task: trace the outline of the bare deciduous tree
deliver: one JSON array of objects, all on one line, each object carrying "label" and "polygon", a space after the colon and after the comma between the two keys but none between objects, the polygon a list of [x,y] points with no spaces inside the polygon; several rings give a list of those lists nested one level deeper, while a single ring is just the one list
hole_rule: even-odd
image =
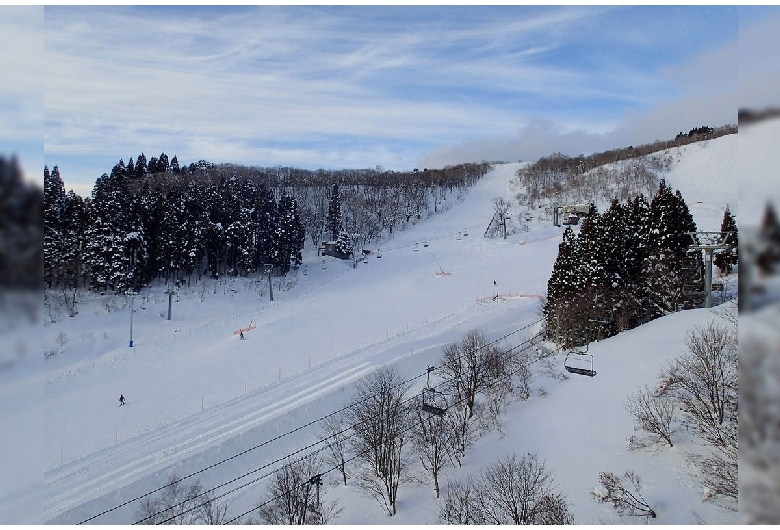
[{"label": "bare deciduous tree", "polygon": [[349,422],[354,425],[354,435],[351,439],[352,451],[365,466],[358,478],[358,485],[385,507],[391,517],[395,514],[397,494],[405,469],[407,457],[403,451],[410,417],[409,407],[404,401],[405,388],[399,374],[392,367],[382,367],[365,378],[359,383],[352,400],[352,406],[348,413]]},{"label": "bare deciduous tree", "polygon": [[[531,394],[532,373],[529,368],[531,361],[529,352],[521,352],[511,357],[511,370],[514,375],[513,380],[513,393],[525,401],[530,398]],[[540,358],[547,353],[539,349],[537,352]]]},{"label": "bare deciduous tree", "polygon": [[411,432],[413,445],[425,470],[429,472],[433,479],[436,498],[440,496],[439,478],[441,470],[448,465],[452,465],[453,452],[456,441],[455,437],[456,433],[451,428],[444,415],[431,415],[417,410],[417,420]]},{"label": "bare deciduous tree", "polygon": [[737,434],[738,362],[736,338],[732,330],[710,322],[706,327],[697,327],[688,334],[685,340],[689,352],[674,361],[663,371],[660,390],[663,393],[671,393],[680,403],[689,425],[707,442],[716,446],[737,445]]},{"label": "bare deciduous tree", "polygon": [[536,454],[528,453],[520,459],[513,455],[503,459],[483,470],[481,482],[484,486],[480,496],[487,524],[570,524],[574,521],[563,495],[555,491],[556,487],[551,473],[545,469],[544,463],[540,462]]},{"label": "bare deciduous tree", "polygon": [[328,448],[324,458],[326,464],[338,469],[341,473],[344,485],[347,485],[347,480],[349,476],[346,469],[347,455],[347,434],[344,423],[341,417],[337,416],[329,416],[324,420],[323,427],[322,436]]},{"label": "bare deciduous tree", "polygon": [[469,411],[469,418],[474,415],[475,396],[491,384],[497,378],[503,376],[506,365],[502,349],[490,343],[481,331],[475,329],[468,332],[460,342],[447,345],[443,351],[441,369],[444,377],[452,381],[457,393],[463,395]]},{"label": "bare deciduous tree", "polygon": [[439,517],[442,522],[449,524],[573,524],[573,516],[564,495],[557,490],[552,476],[535,454],[528,453],[521,458],[511,455],[486,468],[477,480],[468,479],[464,482],[457,482],[449,486]]},{"label": "bare deciduous tree", "polygon": [[721,447],[712,447],[709,452],[703,455],[693,454],[688,457],[699,471],[696,477],[698,483],[705,488],[705,499],[710,500],[723,507],[736,512],[739,495],[738,478],[739,463],[737,446],[723,446]]},{"label": "bare deciduous tree", "polygon": [[610,472],[600,472],[599,477],[599,483],[606,491],[596,489],[590,493],[598,503],[611,503],[619,515],[625,515],[649,518],[656,518],[656,513],[641,494],[641,480],[635,472],[629,470],[624,472],[622,477]]},{"label": "bare deciduous tree", "polygon": [[672,435],[677,430],[675,414],[677,406],[673,398],[666,394],[659,395],[654,393],[646,387],[629,396],[624,403],[624,407],[634,418],[636,431],[642,431],[643,434],[632,436],[629,440],[629,449],[634,449],[667,444],[673,448]]},{"label": "bare deciduous tree", "polygon": [[[321,467],[318,458],[315,456],[300,460],[286,463],[274,476],[267,493],[267,499],[260,503],[258,511],[260,522],[264,524],[286,524],[291,525],[322,524],[333,515],[335,504],[324,507],[318,504],[316,493],[315,477],[319,476]],[[320,486],[320,495],[324,494],[323,486]]]},{"label": "bare deciduous tree", "polygon": [[453,398],[454,402],[449,408],[445,417],[448,426],[448,430],[453,433],[454,450],[453,455],[457,462],[459,467],[462,467],[462,459],[465,457],[466,451],[473,443],[475,438],[474,428],[470,420],[471,412],[467,404],[463,389],[456,386]]},{"label": "bare deciduous tree", "polygon": [[456,481],[449,484],[444,497],[444,501],[439,512],[439,519],[443,524],[471,525],[486,524],[484,516],[481,510],[481,503],[479,499],[478,488],[476,482],[471,477],[467,477],[464,482]]},{"label": "bare deciduous tree", "polygon": [[694,478],[707,490],[704,497],[736,511],[738,494],[738,380],[739,376],[737,338],[735,322],[728,314],[720,313],[731,326],[724,327],[711,322],[705,327],[694,328],[686,338],[687,353],[674,361],[662,374],[661,391],[673,395],[681,405],[686,421],[707,446],[703,452],[689,454],[689,460],[698,471]]},{"label": "bare deciduous tree", "polygon": [[169,478],[167,485],[162,490],[157,498],[144,498],[136,517],[141,524],[174,524],[181,525],[204,524],[224,524],[229,518],[227,504],[220,502],[209,493],[204,493],[202,485],[198,481],[186,484],[173,473]]}]

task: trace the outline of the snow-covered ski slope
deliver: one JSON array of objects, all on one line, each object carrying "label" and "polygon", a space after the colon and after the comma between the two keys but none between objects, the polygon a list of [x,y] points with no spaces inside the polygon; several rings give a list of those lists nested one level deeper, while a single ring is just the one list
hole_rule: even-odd
[{"label": "snow-covered ski slope", "polygon": [[[497,166],[468,192],[466,199],[379,244],[381,259],[374,254],[353,269],[351,264],[328,258],[327,267],[312,249],[304,254],[305,266],[286,284],[274,283],[274,302],[268,302],[267,280],[237,279],[216,284],[212,279],[179,291],[171,322],[164,319],[168,302],[161,286],[134,300],[133,348],[128,348],[130,312],[121,299],[109,313],[110,299],[97,296],[83,302],[75,319],[63,315],[44,329],[45,348],[59,350],[58,334],[68,336],[62,353],[49,360],[45,396],[45,499],[43,520],[54,523],[78,523],[163,485],[171,471],[181,476],[209,468],[195,476],[208,489],[257,469],[216,493],[251,482],[279,466],[272,462],[317,440],[320,424],[300,427],[345,405],[358,378],[378,366],[392,362],[406,379],[425,372],[425,366],[438,364],[442,346],[459,339],[468,329],[479,328],[492,340],[532,324],[505,341],[509,347],[521,343],[539,328],[540,295],[544,295],[562,229],[533,220],[529,231],[501,240],[481,237],[493,214],[492,197],[512,198],[509,182],[520,164],[505,164]],[[625,440],[631,433],[631,422],[620,403],[642,383],[652,384],[661,362],[682,352],[684,329],[713,317],[701,310],[671,316],[656,324],[593,346],[599,376],[560,381],[538,374],[534,385],[547,395],[511,405],[505,415],[507,437],[491,432],[475,444],[462,470],[447,470],[444,480],[473,472],[508,452],[539,451],[573,504],[577,523],[612,521],[615,514],[591,501],[588,491],[596,485],[599,468],[625,462],[637,466],[661,502],[669,503],[667,523],[695,522],[692,512],[710,522],[732,522],[730,513],[702,503],[682,460],[685,442],[660,456],[626,453]],[[363,498],[352,486],[332,488],[328,495],[344,506],[339,523],[435,523],[437,508],[431,485],[404,486],[399,497],[399,514],[390,520],[375,501]],[[264,492],[260,482],[228,496],[235,514],[253,507]],[[138,502],[132,502],[92,519],[90,523],[134,523]],[[716,165],[706,169],[707,179],[714,182],[733,180],[733,166]],[[673,167],[667,178],[691,202],[682,184],[698,175],[694,166],[684,175]],[[728,160],[729,136],[700,148]],[[709,201],[736,204],[736,188],[733,197],[712,196]],[[241,342],[233,331],[256,324]],[[494,302],[477,302],[497,294],[511,294]],[[119,393],[127,397],[127,406],[118,407]],[[701,211],[691,208],[698,224]],[[687,150],[676,165],[685,164]]]}]

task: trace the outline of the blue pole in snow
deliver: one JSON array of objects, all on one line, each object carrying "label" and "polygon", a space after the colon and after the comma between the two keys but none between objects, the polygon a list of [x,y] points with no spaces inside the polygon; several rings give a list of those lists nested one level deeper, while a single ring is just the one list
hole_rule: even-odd
[{"label": "blue pole in snow", "polygon": [[133,314],[134,310],[133,309],[134,293],[130,295],[131,302],[130,309],[130,332],[129,347],[133,347]]}]

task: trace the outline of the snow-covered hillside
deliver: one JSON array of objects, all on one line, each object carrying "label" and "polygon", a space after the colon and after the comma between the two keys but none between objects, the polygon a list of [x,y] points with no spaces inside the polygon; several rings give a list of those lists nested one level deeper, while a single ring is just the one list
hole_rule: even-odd
[{"label": "snow-covered hillside", "polygon": [[[540,304],[556,255],[562,229],[533,218],[529,228],[504,240],[482,238],[493,215],[492,197],[512,198],[510,182],[520,164],[497,165],[460,203],[380,244],[365,262],[353,264],[306,253],[302,269],[274,282],[274,303],[268,300],[267,279],[209,280],[178,290],[168,322],[165,285],[146,290],[134,302],[132,348],[128,347],[131,314],[126,300],[95,295],[81,302],[74,319],[62,313],[44,328],[44,349],[57,353],[46,362],[45,409],[45,521],[73,524],[107,511],[89,522],[111,524],[135,522],[138,501],[110,510],[164,484],[171,472],[183,476],[210,467],[196,476],[207,489],[259,468],[257,472],[229,485],[232,489],[274,469],[270,463],[317,440],[320,424],[298,428],[345,405],[358,378],[380,365],[393,364],[406,379],[439,362],[442,346],[460,339],[467,330],[479,327],[491,340],[528,326],[505,341],[509,347],[520,343],[539,330]],[[557,380],[536,365],[532,399],[510,404],[504,416],[505,436],[492,432],[482,437],[467,455],[463,469],[445,469],[443,482],[473,473],[507,453],[539,452],[572,504],[576,523],[627,522],[590,497],[600,471],[638,470],[648,499],[658,508],[660,524],[735,523],[735,514],[704,502],[683,459],[692,442],[683,435],[674,448],[654,454],[627,452],[625,439],[632,434],[632,420],[621,403],[642,384],[652,384],[663,363],[684,352],[683,337],[689,328],[716,318],[709,310],[695,310],[670,316],[592,346],[598,376]],[[728,137],[686,147],[666,178],[690,201],[702,201],[692,212],[700,229],[718,229],[725,204],[737,205],[734,171],[735,142]],[[327,495],[344,509],[336,523],[412,524],[437,522],[438,507],[431,484],[403,484],[399,493],[398,515],[390,519],[380,505],[351,486],[331,487]],[[261,481],[229,495],[232,514],[250,510],[265,492]],[[688,195],[705,178],[710,185],[708,194]],[[242,342],[234,332],[254,326]],[[127,398],[127,406],[118,407],[120,392]],[[561,372],[562,357],[554,365]]]},{"label": "snow-covered hillside", "polygon": [[777,154],[780,147],[780,119],[772,119],[741,128],[740,134],[739,163],[739,200],[741,209],[743,213],[740,217],[745,226],[757,226],[761,223],[767,203],[771,202],[776,209],[780,204],[780,179],[777,174]]},{"label": "snow-covered hillside", "polygon": [[739,135],[731,134],[707,141],[700,142],[667,150],[673,155],[673,162],[669,172],[664,175],[672,189],[679,189],[688,204],[699,231],[719,231],[723,217],[724,210],[728,206],[735,217],[740,221],[738,198],[738,182],[737,175]]}]

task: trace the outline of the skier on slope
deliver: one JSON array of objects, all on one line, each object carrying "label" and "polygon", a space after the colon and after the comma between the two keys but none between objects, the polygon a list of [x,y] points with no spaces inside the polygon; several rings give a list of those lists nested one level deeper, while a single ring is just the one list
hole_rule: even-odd
[{"label": "skier on slope", "polygon": [[121,393],[120,395],[119,400],[120,403],[120,407],[125,404],[125,399],[123,395]]},{"label": "skier on slope", "polygon": [[242,329],[240,332],[240,340],[244,340],[244,335]]}]

